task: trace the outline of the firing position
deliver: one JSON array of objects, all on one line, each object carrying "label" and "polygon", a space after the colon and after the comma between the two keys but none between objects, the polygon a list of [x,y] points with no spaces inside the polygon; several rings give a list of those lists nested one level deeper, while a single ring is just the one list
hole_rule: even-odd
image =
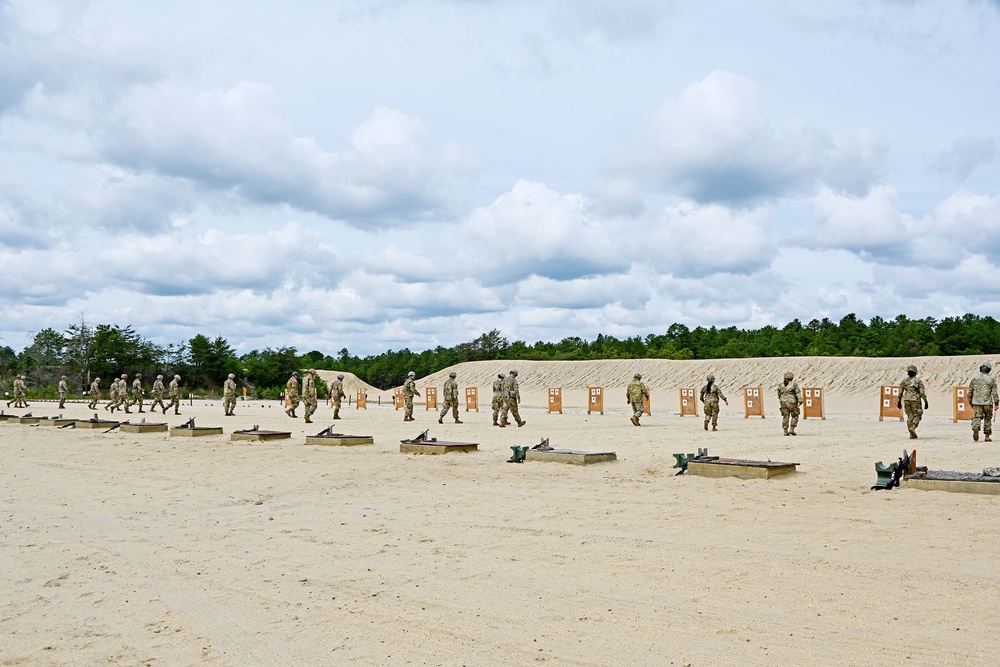
[{"label": "firing position", "polygon": [[457,424],[464,423],[459,419],[458,406],[459,389],[456,381],[457,373],[453,371],[449,373],[449,378],[445,381],[443,391],[443,397],[444,405],[439,417],[439,423],[443,423],[443,419],[450,407],[452,411],[455,423]]},{"label": "firing position", "polygon": [[[921,420],[924,410],[929,408],[924,383],[917,377],[917,368],[914,364],[907,367],[907,377],[900,382],[900,397],[897,401],[897,408],[904,408],[910,439],[917,439],[916,430]],[[920,406],[923,401],[923,407]]]},{"label": "firing position", "polygon": [[311,415],[314,414],[318,406],[316,385],[315,384],[315,377],[316,373],[315,369],[309,369],[303,383],[303,400],[305,412],[304,419],[304,423],[312,423]]},{"label": "firing position", "polygon": [[494,381],[492,386],[493,392],[492,400],[493,420],[493,426],[499,426],[498,417],[501,409],[504,408],[504,399],[503,386],[505,374],[501,372],[497,377],[498,379]]},{"label": "firing position", "polygon": [[298,372],[293,372],[286,384],[286,401],[289,407],[285,411],[287,415],[293,418],[297,418],[295,411],[300,402],[299,397],[299,376]]},{"label": "firing position", "polygon": [[980,366],[980,373],[969,382],[968,398],[974,410],[972,421],[973,441],[979,441],[980,424],[987,442],[991,442],[992,424],[992,418],[1000,403],[996,379],[989,375],[992,369],[991,362],[985,361]]},{"label": "firing position", "polygon": [[512,369],[509,373],[508,377],[504,379],[502,388],[505,398],[505,402],[502,408],[499,427],[506,427],[509,423],[507,419],[508,410],[516,422],[518,427],[522,427],[526,422],[520,418],[518,406],[520,402],[519,386],[517,382],[518,372]]},{"label": "firing position", "polygon": [[405,410],[404,413],[404,422],[409,421],[414,421],[413,414],[413,396],[421,396],[416,387],[415,378],[415,372],[410,371],[403,386],[403,393]]},{"label": "firing position", "polygon": [[333,403],[334,409],[333,419],[340,419],[339,411],[340,411],[342,403],[342,399],[346,397],[343,387],[344,374],[338,374],[336,380],[332,382],[329,388],[330,395],[330,399]]},{"label": "firing position", "polygon": [[223,399],[225,416],[235,416],[234,411],[236,403],[236,388],[235,375],[231,372],[224,383],[223,391],[224,389]]},{"label": "firing position", "polygon": [[794,380],[793,372],[785,372],[783,379],[783,384],[778,386],[777,391],[782,419],[783,432],[785,436],[797,436],[795,429],[798,423],[802,401],[802,393],[798,385]]},{"label": "firing position", "polygon": [[642,377],[640,373],[636,373],[627,388],[627,404],[631,405],[633,413],[630,421],[636,426],[640,426],[640,419],[644,409],[644,397],[649,398],[649,393],[648,389],[641,381]]},{"label": "firing position", "polygon": [[704,412],[705,416],[704,425],[704,430],[708,430],[710,421],[711,421],[711,431],[717,431],[717,421],[720,410],[719,403],[720,399],[728,405],[728,401],[719,386],[715,384],[715,376],[711,374],[706,377],[707,384],[700,391],[700,400],[704,405]]}]

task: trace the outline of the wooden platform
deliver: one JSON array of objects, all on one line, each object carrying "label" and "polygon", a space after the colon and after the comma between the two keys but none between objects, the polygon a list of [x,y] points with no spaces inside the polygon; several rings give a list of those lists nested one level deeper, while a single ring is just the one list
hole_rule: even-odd
[{"label": "wooden platform", "polygon": [[912,475],[904,476],[905,487],[923,490],[935,490],[952,492],[1000,495],[1000,478],[982,475],[977,473],[965,473],[949,471],[928,471],[924,473],[919,472]]},{"label": "wooden platform", "polygon": [[40,425],[45,425],[61,427],[76,422],[77,420],[73,418],[63,418],[54,418],[44,419],[39,422]]},{"label": "wooden platform", "polygon": [[125,433],[139,434],[157,432],[167,432],[169,427],[167,423],[136,423],[134,424],[122,424],[118,430]]},{"label": "wooden platform", "polygon": [[120,423],[119,421],[113,420],[93,420],[79,421],[76,422],[76,428],[81,429],[103,429],[105,430]]},{"label": "wooden platform", "polygon": [[418,441],[420,442],[400,443],[400,453],[417,454],[433,454],[437,455],[455,452],[472,452],[478,450],[478,443],[455,442],[439,441]]},{"label": "wooden platform", "polygon": [[796,471],[798,463],[788,462],[779,462],[726,458],[719,457],[706,460],[693,460],[688,463],[687,472],[694,475],[709,477],[724,477],[731,476],[743,479],[766,479]]},{"label": "wooden platform", "polygon": [[198,437],[218,435],[223,435],[223,427],[205,427],[183,428],[177,428],[169,429],[169,437]]},{"label": "wooden platform", "polygon": [[306,445],[335,446],[348,446],[374,444],[374,440],[373,436],[346,435],[344,434],[332,434],[330,435],[315,435],[306,437]]},{"label": "wooden platform", "polygon": [[7,420],[9,424],[33,425],[38,424],[42,421],[42,417],[23,417],[13,416]]},{"label": "wooden platform", "polygon": [[12,415],[2,414],[0,414],[0,422],[4,422],[9,420],[10,419]]},{"label": "wooden platform", "polygon": [[284,439],[289,439],[292,432],[263,430],[247,430],[245,431],[236,431],[231,434],[231,441],[266,441]]},{"label": "wooden platform", "polygon": [[541,461],[562,463],[578,465],[585,465],[609,461],[616,461],[616,453],[611,451],[597,451],[558,449],[543,450],[537,449],[528,449],[525,454],[525,461]]}]

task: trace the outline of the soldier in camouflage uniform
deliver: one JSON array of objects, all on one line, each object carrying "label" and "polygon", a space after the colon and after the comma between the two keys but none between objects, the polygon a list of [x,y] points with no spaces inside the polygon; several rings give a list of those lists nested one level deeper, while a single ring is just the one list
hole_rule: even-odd
[{"label": "soldier in camouflage uniform", "polygon": [[132,413],[129,409],[130,406],[128,398],[128,381],[127,374],[122,374],[119,381],[118,400],[118,405],[119,409],[123,409],[126,413]]},{"label": "soldier in camouflage uniform", "polygon": [[334,410],[333,419],[340,419],[339,411],[340,411],[342,399],[346,397],[343,387],[344,374],[338,374],[336,380],[332,382],[329,388],[330,394],[330,398],[334,406]]},{"label": "soldier in camouflage uniform", "polygon": [[9,408],[13,402],[15,408],[24,407],[31,405],[27,403],[25,398],[26,386],[23,375],[16,375],[13,386],[14,398],[6,403]]},{"label": "soldier in camouflage uniform", "polygon": [[[928,405],[925,388],[922,380],[918,379],[916,366],[910,365],[907,369],[907,377],[900,382],[900,397],[897,401],[897,408],[905,407],[906,420],[910,439],[917,439],[916,430],[921,420],[923,411],[928,409]],[[921,399],[924,403],[921,409]]]},{"label": "soldier in camouflage uniform", "polygon": [[59,404],[58,409],[65,409],[65,402],[68,397],[67,375],[62,375],[58,386]]},{"label": "soldier in camouflage uniform", "polygon": [[420,394],[416,387],[415,380],[415,372],[410,371],[403,386],[404,406],[405,404],[404,422],[409,421],[415,421],[412,415],[413,409],[413,395],[420,396]]},{"label": "soldier in camouflage uniform", "polygon": [[305,423],[312,423],[311,416],[316,411],[318,402],[317,397],[317,392],[315,384],[315,379],[316,371],[313,369],[308,369],[306,377],[303,382],[303,390],[302,392],[305,411],[304,419]]},{"label": "soldier in camouflage uniform", "polygon": [[707,383],[700,391],[700,400],[704,405],[704,412],[705,416],[704,425],[704,431],[708,429],[711,420],[712,431],[717,431],[717,422],[720,409],[719,404],[720,399],[728,405],[728,400],[716,384],[714,375],[709,374],[706,379]]},{"label": "soldier in camouflage uniform", "polygon": [[517,382],[518,372],[512,369],[507,377],[503,381],[502,389],[504,394],[504,403],[502,407],[499,427],[506,427],[509,423],[507,419],[508,410],[516,422],[518,427],[522,427],[526,422],[520,419],[518,407],[520,400],[519,388]]},{"label": "soldier in camouflage uniform", "polygon": [[300,402],[299,397],[299,374],[294,371],[286,384],[286,400],[289,406],[285,411],[288,416],[296,418],[295,411]]},{"label": "soldier in camouflage uniform", "polygon": [[493,418],[493,426],[499,426],[498,420],[498,416],[501,409],[504,408],[504,400],[503,385],[505,374],[501,372],[497,375],[498,379],[494,381],[492,386],[493,392],[492,402]]},{"label": "soldier in camouflage uniform", "polygon": [[443,417],[447,414],[449,407],[452,409],[454,420],[456,424],[464,423],[459,419],[458,408],[459,389],[456,381],[457,373],[453,371],[449,373],[449,379],[445,381],[443,391],[443,408],[439,417],[439,423],[443,423]]},{"label": "soldier in camouflage uniform", "polygon": [[236,394],[236,388],[235,375],[231,372],[224,383],[223,391],[224,389],[223,399],[225,416],[235,416],[234,411],[237,399]]},{"label": "soldier in camouflage uniform", "polygon": [[991,442],[992,422],[993,415],[1000,403],[996,379],[989,375],[992,369],[991,362],[985,361],[980,365],[980,373],[969,382],[968,398],[974,409],[974,415],[972,420],[973,440],[978,442],[979,438],[980,424],[982,424],[986,442]]},{"label": "soldier in camouflage uniform", "polygon": [[100,383],[100,378],[96,377],[90,386],[90,400],[88,404],[88,409],[96,409],[97,403],[101,398]]},{"label": "soldier in camouflage uniform", "polygon": [[172,380],[169,384],[169,395],[171,402],[163,410],[163,414],[166,414],[168,408],[173,407],[175,411],[174,415],[180,415],[179,410],[179,406],[181,394],[179,384],[181,377],[175,374]]},{"label": "soldier in camouflage uniform", "polygon": [[636,373],[627,388],[627,403],[631,405],[633,412],[631,421],[635,426],[640,426],[640,418],[643,413],[644,407],[644,398],[649,396],[648,388],[641,382],[642,377],[640,373]]},{"label": "soldier in camouflage uniform", "polygon": [[113,413],[119,406],[119,380],[116,376],[111,382],[109,389],[109,399],[108,403],[105,407],[105,410]]},{"label": "soldier in camouflage uniform", "polygon": [[795,431],[798,421],[802,399],[802,393],[791,372],[785,372],[783,379],[783,384],[778,386],[777,391],[782,419],[782,427],[785,436],[793,436],[797,435]]},{"label": "soldier in camouflage uniform", "polygon": [[142,384],[142,373],[136,373],[135,378],[132,384],[132,399],[129,405],[133,405],[138,404],[138,412],[143,413],[144,390]]},{"label": "soldier in camouflage uniform", "polygon": [[165,414],[166,410],[162,399],[165,392],[165,388],[162,375],[157,375],[151,390],[151,408],[150,412],[155,412],[157,404]]}]

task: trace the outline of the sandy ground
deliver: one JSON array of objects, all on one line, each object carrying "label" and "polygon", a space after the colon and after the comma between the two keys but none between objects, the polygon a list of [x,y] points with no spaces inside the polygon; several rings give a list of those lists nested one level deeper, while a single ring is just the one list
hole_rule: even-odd
[{"label": "sandy ground", "polygon": [[[200,403],[164,420],[176,426],[194,414],[199,426],[225,426],[226,435],[195,439],[0,423],[0,665],[519,665],[545,663],[556,665],[995,665],[1000,651],[997,554],[1000,542],[993,520],[1000,497],[907,489],[872,491],[875,460],[891,461],[912,445],[899,421],[878,422],[875,392],[831,395],[827,419],[802,421],[798,438],[783,437],[773,399],[766,419],[743,419],[737,388],[722,383],[730,398],[717,434],[703,431],[700,418],[677,417],[677,388],[654,387],[654,414],[634,428],[625,416],[624,385],[610,389],[606,415],[589,415],[568,397],[566,415],[544,413],[545,391],[523,366],[525,428],[496,429],[487,410],[460,414],[465,424],[443,424],[418,404],[413,424],[388,406],[344,410],[338,423],[323,406],[314,425],[288,419],[276,403],[239,403],[236,417],[223,417],[221,403]],[[975,471],[1000,463],[999,444],[972,443],[968,423],[952,424],[944,387],[937,387],[920,433],[918,463],[936,469]],[[672,454],[702,447],[716,455],[800,462],[798,473],[765,481],[674,476]],[[557,447],[616,450],[618,462],[584,467],[545,463],[506,464],[511,445],[534,445],[546,436]],[[428,456],[399,454],[399,440],[427,429],[440,439],[480,442],[477,453]],[[305,436],[334,423],[345,433],[374,435],[375,445],[339,448],[304,446]],[[292,431],[291,440],[250,444],[229,442],[232,430],[253,427]],[[85,419],[93,413],[74,403],[63,413]],[[34,403],[33,414],[56,414],[52,404]]]}]

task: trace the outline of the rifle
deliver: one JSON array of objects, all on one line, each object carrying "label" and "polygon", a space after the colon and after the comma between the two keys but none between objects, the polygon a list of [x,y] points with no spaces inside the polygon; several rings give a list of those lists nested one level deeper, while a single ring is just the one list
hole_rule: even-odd
[{"label": "rifle", "polygon": [[401,440],[401,444],[417,443],[426,442],[436,442],[438,438],[428,438],[429,428],[415,438],[411,439]]},{"label": "rifle", "polygon": [[176,428],[184,429],[195,429],[195,417],[191,417],[188,421],[181,425]]},{"label": "rifle", "polygon": [[901,479],[906,475],[914,474],[918,469],[916,465],[916,450],[909,453],[904,449],[903,456],[899,458],[897,462],[887,466],[878,461],[875,465],[877,476],[878,474],[877,484],[871,487],[871,490],[890,490],[895,487],[899,487]]},{"label": "rifle", "polygon": [[127,424],[131,422],[127,419],[125,422],[121,422],[117,423],[106,430],[103,432],[106,433],[116,430],[123,424]]}]

